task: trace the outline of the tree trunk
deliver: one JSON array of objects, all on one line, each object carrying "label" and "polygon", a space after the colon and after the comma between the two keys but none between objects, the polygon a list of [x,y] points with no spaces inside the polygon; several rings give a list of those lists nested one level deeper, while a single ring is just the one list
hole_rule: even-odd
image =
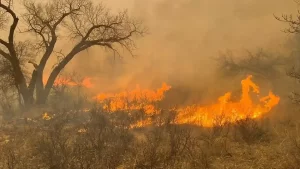
[{"label": "tree trunk", "polygon": [[46,101],[43,82],[42,80],[43,78],[42,72],[40,69],[37,73],[36,82],[36,88],[35,86],[36,92],[36,104],[40,105],[42,104],[46,104]]},{"label": "tree trunk", "polygon": [[20,86],[20,93],[22,97],[23,103],[23,108],[24,110],[28,110],[34,103],[33,93],[32,95],[27,88],[23,87],[21,87],[22,83]]},{"label": "tree trunk", "polygon": [[59,73],[53,73],[49,78],[44,88],[43,85],[36,85],[36,104],[40,105],[45,104],[46,104],[48,97],[53,86],[55,80],[58,74]]},{"label": "tree trunk", "polygon": [[[36,86],[37,95],[37,99],[36,103],[39,104],[45,104],[52,88],[57,77],[61,71],[68,62],[62,62],[65,63],[61,65],[54,68],[54,69],[51,73],[48,79],[46,85],[45,83],[45,87],[42,87],[39,85]],[[41,78],[42,78],[42,76],[38,76],[38,78]],[[41,80],[41,79],[40,80],[36,82],[41,82]],[[74,55],[76,54],[70,53]]]},{"label": "tree trunk", "polygon": [[48,96],[49,96],[49,92],[48,94],[47,91],[43,88],[41,89],[36,89],[36,104],[38,105],[42,105],[46,104]]},{"label": "tree trunk", "polygon": [[12,63],[14,71],[14,76],[16,84],[21,95],[23,100],[23,107],[26,109],[30,107],[33,103],[34,102],[33,93],[31,93],[27,86],[25,78],[23,73],[19,65],[19,61],[17,60],[12,60]]},{"label": "tree trunk", "polygon": [[86,48],[78,49],[79,48],[74,48],[65,58],[59,65],[54,68],[49,77],[46,84],[44,85],[42,81],[43,75],[43,73],[44,63],[41,67],[37,72],[36,81],[36,96],[37,96],[36,100],[36,104],[42,105],[40,104],[46,104],[48,97],[55,81],[57,77],[62,70],[71,60],[74,56]]}]

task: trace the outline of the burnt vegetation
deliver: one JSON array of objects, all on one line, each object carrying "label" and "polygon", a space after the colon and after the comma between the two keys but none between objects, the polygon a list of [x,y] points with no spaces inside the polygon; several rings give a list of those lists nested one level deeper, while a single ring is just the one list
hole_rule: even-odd
[{"label": "burnt vegetation", "polygon": [[[159,113],[148,115],[144,109],[127,111],[121,110],[112,112],[103,109],[102,105],[90,102],[82,87],[83,78],[77,74],[65,74],[64,69],[72,59],[82,52],[94,47],[102,48],[111,51],[114,56],[121,57],[121,49],[125,49],[130,55],[134,56],[135,43],[136,37],[143,36],[147,32],[143,23],[131,17],[126,10],[118,13],[113,13],[102,4],[89,0],[55,0],[43,2],[30,0],[24,0],[21,4],[24,10],[21,14],[17,13],[12,0],[0,0],[0,29],[6,31],[5,38],[0,38],[0,105],[1,109],[0,120],[0,168],[7,169],[155,169],[215,169],[224,168],[229,169],[242,168],[246,169],[255,168],[298,169],[300,165],[300,156],[299,117],[275,120],[267,116],[259,119],[246,118],[232,123],[223,123],[224,119],[216,119],[215,125],[211,127],[204,127],[187,124],[181,125],[175,124],[176,112],[165,108],[160,105],[163,100],[154,105],[159,108]],[[278,80],[285,80],[289,77],[300,81],[300,73],[294,64],[298,58],[294,53],[284,56],[261,49],[255,51],[245,51],[245,55],[237,59],[231,51],[223,53],[216,60],[219,65],[218,70],[223,78],[251,74],[272,84],[274,88],[283,93],[291,92],[291,88],[278,86]],[[282,17],[274,16],[278,20],[286,23],[290,26],[285,32],[297,35],[300,31],[300,17],[282,15]],[[53,66],[48,80],[44,81],[44,71],[46,66],[52,56],[58,60]],[[63,76],[66,81],[71,80],[77,84],[73,88],[63,83],[54,85],[56,79]],[[290,97],[290,101],[296,103],[296,108],[300,101],[300,95],[295,90]],[[60,49],[57,41],[69,41],[72,46],[68,49]],[[153,124],[134,127],[131,125],[150,118]],[[18,37],[28,36],[26,40]],[[24,25],[19,27],[21,20]]]}]

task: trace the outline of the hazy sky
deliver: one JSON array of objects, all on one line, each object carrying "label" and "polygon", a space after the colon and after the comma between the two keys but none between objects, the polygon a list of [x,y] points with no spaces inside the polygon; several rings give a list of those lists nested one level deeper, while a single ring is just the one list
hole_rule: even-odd
[{"label": "hazy sky", "polygon": [[[274,51],[280,50],[288,36],[280,31],[287,26],[274,19],[273,14],[292,13],[296,12],[297,7],[293,0],[225,0],[211,1],[205,0],[104,0],[102,1],[115,11],[119,10],[123,8],[128,8],[132,16],[142,19],[149,30],[149,35],[137,41],[138,48],[135,52],[139,57],[134,59],[127,56],[123,59],[124,65],[118,64],[118,59],[111,67],[106,65],[107,58],[103,61],[102,53],[98,50],[93,50],[90,53],[92,60],[86,62],[87,67],[81,65],[83,57],[78,57],[79,62],[74,61],[73,66],[86,70],[88,75],[114,79],[111,81],[109,80],[99,84],[105,86],[105,82],[110,86],[118,85],[122,86],[138,83],[150,85],[154,82],[167,81],[171,83],[178,83],[197,86],[204,85],[204,81],[210,76],[214,70],[214,66],[212,58],[218,55],[219,51],[231,50],[240,51],[247,49],[254,50],[261,47],[270,49]],[[99,58],[99,63],[95,64],[95,58]]]},{"label": "hazy sky", "polygon": [[[215,67],[212,58],[218,56],[218,52],[227,50],[240,51],[247,49],[252,50],[263,47],[274,51],[281,50],[283,45],[288,37],[288,35],[281,32],[285,25],[274,19],[273,14],[281,15],[283,13],[294,13],[298,10],[294,0],[103,0],[101,1],[115,12],[127,8],[132,16],[143,20],[145,25],[149,30],[149,34],[144,37],[137,40],[137,46],[138,48],[135,52],[138,58],[133,58],[124,54],[124,60],[113,60],[112,54],[105,52],[101,49],[92,49],[87,53],[82,53],[71,62],[67,67],[68,70],[75,70],[83,75],[92,77],[97,85],[97,90],[112,90],[129,86],[138,83],[147,86],[155,85],[164,81],[171,83],[173,85],[179,84],[191,87],[208,85],[205,83],[214,72]],[[57,49],[69,44],[67,43],[60,44]],[[52,65],[48,65],[49,71]]]}]

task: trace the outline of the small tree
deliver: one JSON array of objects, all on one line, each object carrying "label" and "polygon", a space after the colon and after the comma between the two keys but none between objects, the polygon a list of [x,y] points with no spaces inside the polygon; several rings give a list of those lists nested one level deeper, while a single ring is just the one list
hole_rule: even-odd
[{"label": "small tree", "polygon": [[270,80],[280,75],[280,71],[279,67],[285,65],[287,61],[288,58],[283,57],[279,56],[275,56],[270,53],[263,50],[264,49],[260,49],[256,52],[246,51],[246,55],[245,56],[241,56],[239,59],[230,51],[223,53],[217,58],[217,61],[219,65],[220,72],[222,72],[224,76],[228,75],[230,76],[240,74],[238,73],[249,74],[253,74],[264,79]]},{"label": "small tree", "polygon": [[[9,65],[12,71],[12,77],[21,95],[25,105],[30,105],[34,103],[41,104],[45,103],[56,78],[69,62],[79,53],[92,47],[99,47],[108,48],[116,54],[120,56],[118,50],[118,46],[123,47],[132,54],[132,51],[135,47],[133,37],[137,35],[143,35],[145,30],[139,22],[129,17],[126,10],[115,14],[111,12],[102,4],[97,4],[90,0],[54,0],[43,2],[39,2],[32,0],[24,0],[22,5],[25,11],[21,16],[22,21],[26,24],[26,29],[21,30],[21,33],[28,33],[37,38],[32,41],[25,41],[17,42],[16,38],[17,28],[20,19],[12,7],[12,0],[2,0],[0,3],[0,19],[1,27],[5,28],[6,21],[11,21],[7,40],[0,39],[1,46],[0,51],[2,58],[9,62]],[[74,42],[74,46],[66,53],[60,52],[60,58],[57,64],[54,66],[46,83],[43,82],[44,70],[49,59],[57,51],[57,42],[62,39]],[[35,69],[29,74],[28,79],[22,65],[22,61],[23,55],[28,56],[25,52],[30,48],[30,44],[34,46],[41,59],[36,63],[31,60],[27,63],[32,63]],[[34,100],[34,91],[37,97]],[[63,34],[69,34],[65,38]]]},{"label": "small tree", "polygon": [[[298,10],[298,13],[296,17],[295,18],[292,14],[286,15],[288,14],[282,14],[279,18],[279,16],[274,15],[275,19],[276,19],[281,22],[285,23],[289,25],[288,28],[284,29],[283,32],[291,34],[299,35],[300,33],[300,10]],[[292,78],[293,78],[298,81],[300,80],[300,75],[299,68],[295,68],[295,65],[291,70],[287,71],[287,75]],[[293,92],[290,98],[296,103],[300,103],[300,95],[297,93]],[[296,5],[300,5],[300,2],[298,1],[294,1],[298,4]]]}]

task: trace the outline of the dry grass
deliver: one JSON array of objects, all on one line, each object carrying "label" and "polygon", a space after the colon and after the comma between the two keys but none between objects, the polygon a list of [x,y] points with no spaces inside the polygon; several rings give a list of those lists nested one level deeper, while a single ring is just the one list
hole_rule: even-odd
[{"label": "dry grass", "polygon": [[50,169],[71,169],[126,168],[149,169],[163,168],[170,169],[200,168],[207,169],[230,169],[239,168],[244,169],[257,168],[295,169],[300,167],[300,142],[298,122],[280,123],[270,123],[265,120],[256,121],[248,119],[232,124],[228,124],[211,128],[203,128],[185,125],[174,125],[167,123],[158,127],[150,126],[146,128],[134,129],[128,129],[128,123],[123,122],[126,116],[125,112],[121,112],[117,115],[105,113],[100,110],[94,110],[87,115],[76,112],[59,113],[49,121],[40,118],[33,120],[20,120],[14,123],[6,123],[1,125],[0,148],[0,168],[7,169],[41,168]]}]

